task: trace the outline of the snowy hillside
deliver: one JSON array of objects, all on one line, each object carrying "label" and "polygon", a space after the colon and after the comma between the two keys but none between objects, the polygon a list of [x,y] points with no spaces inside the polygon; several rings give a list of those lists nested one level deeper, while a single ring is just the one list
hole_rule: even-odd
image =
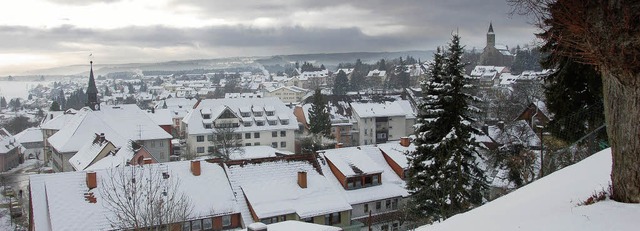
[{"label": "snowy hillside", "polygon": [[639,230],[640,224],[640,204],[624,204],[608,200],[585,206],[576,205],[585,200],[595,193],[608,188],[610,180],[611,163],[611,156],[610,149],[606,149],[580,162],[552,174],[469,212],[455,216],[441,223],[422,227],[416,230],[426,231],[465,230],[490,230],[494,231],[529,230],[579,230],[583,231],[600,230]]}]

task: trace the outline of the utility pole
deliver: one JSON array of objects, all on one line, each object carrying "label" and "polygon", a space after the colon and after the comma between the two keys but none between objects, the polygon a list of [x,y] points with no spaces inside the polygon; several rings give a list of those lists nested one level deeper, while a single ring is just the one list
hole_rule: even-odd
[{"label": "utility pole", "polygon": [[544,127],[539,125],[535,127],[540,130],[540,153],[541,157],[540,174],[539,178],[542,178],[544,175],[544,149],[543,134]]}]

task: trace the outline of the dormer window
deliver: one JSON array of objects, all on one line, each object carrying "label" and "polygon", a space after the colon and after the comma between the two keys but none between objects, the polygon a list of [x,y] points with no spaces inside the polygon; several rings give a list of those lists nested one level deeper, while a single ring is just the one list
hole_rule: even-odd
[{"label": "dormer window", "polygon": [[266,114],[268,116],[273,116],[274,115],[274,111],[267,111]]},{"label": "dormer window", "polygon": [[253,114],[254,112],[254,116],[258,117],[262,117],[263,114],[262,111],[254,111]]},{"label": "dormer window", "polygon": [[248,121],[244,121],[246,122],[243,122],[243,126],[245,127],[249,127],[252,126],[252,122]]},{"label": "dormer window", "polygon": [[283,125],[288,125],[289,124],[289,120],[287,119],[284,119],[280,120],[280,123]]},{"label": "dormer window", "polygon": [[211,129],[212,127],[212,125],[208,123],[204,124],[204,125],[206,129]]},{"label": "dormer window", "polygon": [[277,121],[275,120],[269,120],[268,123],[270,125],[277,125]]},{"label": "dormer window", "polygon": [[211,119],[211,115],[209,114],[203,114],[203,119]]},{"label": "dormer window", "polygon": [[257,121],[256,124],[258,126],[264,126],[264,121]]},{"label": "dormer window", "polygon": [[241,115],[243,117],[249,117],[252,115],[248,112],[242,112]]},{"label": "dormer window", "polygon": [[381,178],[380,180],[381,175],[379,172],[378,174],[364,175],[349,177],[346,180],[346,187],[344,187],[348,190],[359,189],[359,188],[375,186],[381,184]]}]

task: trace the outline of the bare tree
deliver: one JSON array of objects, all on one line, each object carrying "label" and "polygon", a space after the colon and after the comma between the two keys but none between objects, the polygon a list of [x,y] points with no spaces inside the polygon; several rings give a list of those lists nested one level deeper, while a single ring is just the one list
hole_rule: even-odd
[{"label": "bare tree", "polygon": [[515,12],[532,16],[544,32],[540,35],[551,47],[551,57],[556,59],[565,57],[573,58],[578,62],[595,66],[602,76],[605,118],[607,125],[607,131],[612,150],[613,163],[611,176],[613,193],[612,197],[617,201],[631,203],[640,203],[640,166],[636,163],[640,162],[640,123],[636,123],[640,115],[640,105],[637,101],[640,97],[640,45],[640,2],[636,0],[507,0],[514,6]]},{"label": "bare tree", "polygon": [[242,134],[237,132],[235,127],[226,126],[224,127],[218,127],[214,129],[210,136],[209,140],[215,147],[213,151],[209,151],[209,155],[213,157],[221,158],[228,161],[233,153],[238,153],[243,154],[244,150],[242,147]]},{"label": "bare tree", "polygon": [[171,176],[162,165],[143,165],[139,166],[113,168],[108,170],[105,176],[100,178],[101,183],[100,190],[104,205],[111,213],[107,218],[114,229],[146,229],[151,228],[161,230],[170,230],[169,224],[182,222],[186,220],[190,217],[193,207],[190,199],[179,190],[179,180],[175,176]]}]

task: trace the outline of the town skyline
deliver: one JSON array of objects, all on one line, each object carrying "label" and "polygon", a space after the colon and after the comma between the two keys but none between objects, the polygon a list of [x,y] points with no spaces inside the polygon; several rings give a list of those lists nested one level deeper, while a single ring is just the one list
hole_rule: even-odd
[{"label": "town skyline", "polygon": [[481,50],[485,44],[485,36],[489,23],[493,23],[498,43],[511,46],[534,43],[536,28],[521,17],[509,16],[510,6],[503,0],[484,1],[480,3],[463,0],[443,2],[337,2],[324,2],[320,5],[312,1],[276,2],[264,3],[260,1],[233,3],[213,1],[177,1],[169,0],[157,1],[101,0],[87,1],[65,0],[29,0],[4,4],[0,11],[4,16],[0,23],[0,75],[15,75],[31,70],[87,63],[91,53],[95,62],[108,64],[161,62],[166,61],[234,57],[321,53],[366,52],[417,50],[432,50],[446,44],[451,33],[458,32],[468,49],[475,48]]}]

